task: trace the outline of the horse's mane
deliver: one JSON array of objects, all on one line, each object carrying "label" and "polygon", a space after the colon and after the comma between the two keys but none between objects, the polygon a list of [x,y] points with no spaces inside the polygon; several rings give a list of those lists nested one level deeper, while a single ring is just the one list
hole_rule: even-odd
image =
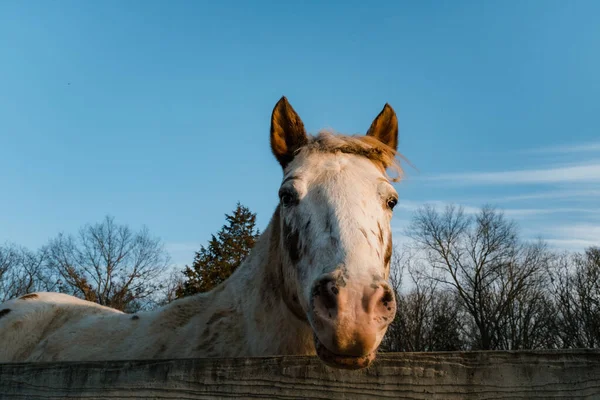
[{"label": "horse's mane", "polygon": [[403,172],[400,161],[397,157],[404,159],[397,151],[383,143],[374,137],[362,135],[345,135],[336,133],[329,131],[321,131],[315,136],[309,136],[308,143],[300,148],[298,151],[335,153],[340,152],[340,153],[353,154],[365,157],[372,161],[385,172],[388,168],[392,170],[398,175],[392,178],[388,174],[388,179],[394,182],[399,181]]}]

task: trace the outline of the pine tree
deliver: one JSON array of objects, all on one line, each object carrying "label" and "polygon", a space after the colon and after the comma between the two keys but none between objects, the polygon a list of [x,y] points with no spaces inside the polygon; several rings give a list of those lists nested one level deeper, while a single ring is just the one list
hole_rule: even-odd
[{"label": "pine tree", "polygon": [[226,214],[226,223],[216,235],[212,235],[207,247],[202,246],[196,254],[192,267],[187,266],[183,272],[186,277],[182,285],[177,291],[177,297],[182,297],[202,292],[207,292],[226,280],[237,268],[249,253],[259,236],[259,231],[255,228],[256,214],[251,212],[247,207],[243,206],[238,202],[235,210],[231,215]]}]

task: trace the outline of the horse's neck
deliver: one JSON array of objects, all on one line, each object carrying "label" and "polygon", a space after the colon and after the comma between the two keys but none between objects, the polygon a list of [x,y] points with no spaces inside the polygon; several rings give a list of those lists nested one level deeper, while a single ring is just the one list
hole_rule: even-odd
[{"label": "horse's neck", "polygon": [[289,307],[290,302],[283,290],[285,286],[281,275],[282,261],[279,236],[280,232],[279,211],[277,209],[267,228],[261,236],[250,254],[232,281],[236,288],[236,292],[242,296],[243,314],[248,329],[246,333],[253,351],[254,355],[281,354],[314,354],[312,331],[308,324],[298,312],[294,313]]},{"label": "horse's neck", "polygon": [[244,355],[249,356],[287,354],[314,354],[312,332],[307,322],[300,319],[297,311],[293,313],[282,295],[281,259],[279,248],[279,229],[278,211],[253,248],[249,255],[230,278],[203,298],[207,306],[205,321],[217,321],[218,315],[232,311],[236,317],[223,320],[219,330],[225,335],[229,332],[238,332],[240,342],[246,342],[246,349],[240,348],[240,356]]}]

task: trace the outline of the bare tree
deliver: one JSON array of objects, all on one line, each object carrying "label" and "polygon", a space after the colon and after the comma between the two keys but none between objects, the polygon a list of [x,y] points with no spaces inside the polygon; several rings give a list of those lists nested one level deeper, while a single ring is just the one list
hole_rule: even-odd
[{"label": "bare tree", "polygon": [[12,285],[12,278],[11,276],[16,264],[18,263],[18,256],[15,250],[12,245],[6,244],[0,247],[0,300],[2,301],[6,300],[9,295],[7,293],[9,289]]},{"label": "bare tree", "polygon": [[[461,336],[462,327],[460,311],[458,304],[452,293],[440,290],[436,281],[429,279],[420,272],[426,267],[419,261],[414,252],[408,245],[401,250],[394,250],[390,280],[396,295],[397,303],[397,311],[396,318],[388,329],[384,345],[386,351],[445,351],[458,350],[464,348]],[[404,273],[408,273],[409,281],[406,288],[402,288]]]},{"label": "bare tree", "polygon": [[399,303],[401,296],[401,292],[403,280],[403,276],[405,272],[406,266],[410,262],[411,256],[407,248],[399,249],[396,245],[393,250],[390,267],[390,272],[389,281],[396,298],[397,304],[397,313],[395,318],[389,326],[380,348],[383,351],[393,352],[402,351],[401,344],[403,330],[398,318],[399,312]]},{"label": "bare tree", "polygon": [[516,293],[505,314],[501,319],[498,328],[500,332],[498,336],[499,348],[506,349],[550,349],[559,347],[559,341],[556,335],[556,311],[551,293],[548,289],[549,280],[547,276],[539,274],[530,278],[530,285],[526,290],[522,290]]},{"label": "bare tree", "polygon": [[[547,260],[545,247],[542,243],[526,244],[519,241],[515,224],[505,219],[503,214],[489,207],[484,207],[477,215],[470,217],[460,208],[450,205],[442,213],[438,213],[432,206],[426,206],[418,210],[407,232],[424,253],[435,274],[431,274],[430,278],[442,284],[453,292],[473,324],[471,331],[473,338],[472,349],[487,349],[514,348],[524,342],[522,338],[509,340],[507,330],[510,325],[510,314],[515,312],[515,306],[519,299],[526,299],[531,296],[530,292],[537,284]],[[526,335],[531,333],[532,329],[527,324],[528,330],[519,329],[512,334]],[[521,328],[526,325],[521,321]]]},{"label": "bare tree", "polygon": [[23,247],[8,243],[0,246],[0,302],[36,291],[44,291],[53,290],[56,285],[56,281],[47,272],[44,268],[45,254],[43,251],[33,252]]},{"label": "bare tree", "polygon": [[600,247],[591,247],[586,250],[584,254],[563,254],[558,257],[551,270],[554,296],[556,309],[556,335],[560,341],[559,346],[565,348],[600,348]]},{"label": "bare tree", "polygon": [[135,233],[128,226],[115,224],[114,218],[107,216],[102,222],[94,225],[87,225],[81,229],[76,237],[61,234],[50,242],[46,249],[48,256],[47,266],[61,277],[60,291],[75,295],[87,300],[126,311],[133,311],[149,306],[145,302],[161,288],[157,278],[168,267],[169,257],[160,239],[151,237],[146,227]]},{"label": "bare tree", "polygon": [[409,267],[415,258],[411,252],[410,247],[406,246],[399,248],[398,246],[394,246],[390,266],[390,272],[389,281],[395,293],[400,293],[403,285],[404,276],[408,267]]},{"label": "bare tree", "polygon": [[157,306],[162,306],[167,304],[178,298],[178,294],[184,284],[184,276],[178,267],[172,267],[170,270],[163,274],[158,280],[159,283],[158,290],[153,296],[153,303]]}]

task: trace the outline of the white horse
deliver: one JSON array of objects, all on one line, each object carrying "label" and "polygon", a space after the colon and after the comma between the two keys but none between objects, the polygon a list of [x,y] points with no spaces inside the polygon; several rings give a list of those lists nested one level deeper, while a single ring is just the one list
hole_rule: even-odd
[{"label": "white horse", "polygon": [[242,357],[284,355],[318,355],[327,365],[343,368],[363,368],[371,363],[396,310],[395,297],[388,283],[392,243],[390,224],[397,194],[386,171],[390,167],[400,171],[396,158],[398,125],[395,113],[387,103],[373,122],[366,136],[346,136],[329,133],[307,136],[302,121],[284,96],[272,111],[270,138],[272,151],[284,170],[279,193],[280,201],[268,226],[249,255],[230,278],[210,292],[179,299],[153,311],[128,314],[60,293],[34,293],[0,304],[0,362],[70,361],[216,357]]}]

